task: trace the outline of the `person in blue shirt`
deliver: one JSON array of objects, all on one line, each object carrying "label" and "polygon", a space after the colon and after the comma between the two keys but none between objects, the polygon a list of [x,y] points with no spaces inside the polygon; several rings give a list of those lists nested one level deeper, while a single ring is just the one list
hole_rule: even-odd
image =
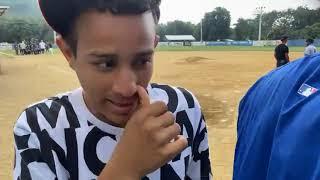
[{"label": "person in blue shirt", "polygon": [[238,136],[235,152],[233,180],[238,180],[299,180],[313,180],[320,179],[320,77],[320,54],[316,54],[302,58],[272,71],[257,81],[250,89],[240,102],[237,128]]}]

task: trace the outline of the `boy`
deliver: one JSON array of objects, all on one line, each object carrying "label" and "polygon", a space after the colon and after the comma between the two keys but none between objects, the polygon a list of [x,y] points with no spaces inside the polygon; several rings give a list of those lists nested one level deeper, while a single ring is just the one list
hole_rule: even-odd
[{"label": "boy", "polygon": [[306,45],[304,53],[304,56],[310,56],[316,53],[317,52],[316,48],[313,43],[314,43],[314,40],[312,39],[307,39],[306,41]]},{"label": "boy", "polygon": [[61,35],[57,39],[57,44],[71,67],[76,73],[82,87],[70,92],[61,94],[30,106],[21,114],[14,128],[16,157],[14,173],[14,179],[125,179],[209,179],[211,175],[206,127],[198,102],[192,94],[184,89],[149,83],[152,75],[153,54],[159,38],[155,33],[155,27],[160,17],[159,0],[101,0],[79,1],[53,0],[39,0],[40,7],[45,18],[50,26]]}]

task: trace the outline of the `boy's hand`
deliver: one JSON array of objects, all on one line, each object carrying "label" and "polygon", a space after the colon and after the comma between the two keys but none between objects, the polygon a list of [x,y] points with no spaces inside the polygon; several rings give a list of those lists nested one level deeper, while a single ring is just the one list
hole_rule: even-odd
[{"label": "boy's hand", "polygon": [[110,166],[110,170],[119,168],[118,170],[124,177],[131,178],[140,178],[153,171],[159,168],[172,159],[178,154],[185,149],[187,145],[187,139],[179,135],[181,130],[179,125],[175,121],[173,114],[169,112],[166,104],[162,102],[157,102],[150,104],[150,100],[146,90],[140,86],[138,88],[138,92],[140,103],[138,110],[134,113],[126,125],[124,133],[111,158],[106,167]]}]

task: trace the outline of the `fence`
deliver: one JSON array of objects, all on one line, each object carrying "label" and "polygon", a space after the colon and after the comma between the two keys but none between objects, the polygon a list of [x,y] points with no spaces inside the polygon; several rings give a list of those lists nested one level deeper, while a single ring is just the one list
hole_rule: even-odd
[{"label": "fence", "polygon": [[[191,42],[192,46],[275,46],[281,43],[281,41],[277,40],[264,40],[262,41],[218,41],[198,42]],[[304,39],[292,40],[289,39],[288,44],[288,46],[305,46],[305,41]],[[159,46],[183,46],[183,42],[159,42]],[[11,50],[12,48],[12,44],[8,43],[0,43],[0,50]],[[314,45],[320,47],[320,39],[315,39],[315,41]]]},{"label": "fence", "polygon": [[[261,41],[218,41],[198,42],[192,42],[192,46],[276,46],[280,44],[282,42],[279,40],[263,40]],[[291,40],[289,38],[288,45],[289,46],[297,46],[301,47],[305,46],[305,39]],[[183,46],[183,42],[159,42],[159,45],[162,46]],[[320,39],[315,39],[315,41],[314,45],[320,47]]]},{"label": "fence", "polygon": [[0,50],[9,50],[13,49],[12,46],[12,44],[6,43],[0,43]]},{"label": "fence", "polygon": [[253,45],[253,41],[225,41],[227,42],[223,41],[219,41],[215,42],[206,42],[205,45],[208,46],[251,46]]},{"label": "fence", "polygon": [[[289,40],[288,42],[288,46],[304,46],[305,44],[305,39],[300,39],[298,40]],[[316,46],[320,46],[320,39],[315,39],[314,45]]]}]

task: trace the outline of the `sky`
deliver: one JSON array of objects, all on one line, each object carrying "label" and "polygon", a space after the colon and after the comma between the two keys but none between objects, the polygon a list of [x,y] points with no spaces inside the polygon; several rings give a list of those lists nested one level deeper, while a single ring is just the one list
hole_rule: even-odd
[{"label": "sky", "polygon": [[257,12],[256,9],[258,7],[265,7],[264,11],[269,12],[273,10],[284,10],[290,8],[296,8],[299,6],[306,6],[313,9],[319,7],[320,7],[320,0],[163,0],[160,7],[161,13],[160,23],[166,23],[169,21],[179,20],[191,22],[195,24],[199,23],[201,19],[205,13],[213,11],[217,7],[223,7],[230,11],[231,17],[231,25],[235,24],[239,18],[250,18],[254,17]]}]

